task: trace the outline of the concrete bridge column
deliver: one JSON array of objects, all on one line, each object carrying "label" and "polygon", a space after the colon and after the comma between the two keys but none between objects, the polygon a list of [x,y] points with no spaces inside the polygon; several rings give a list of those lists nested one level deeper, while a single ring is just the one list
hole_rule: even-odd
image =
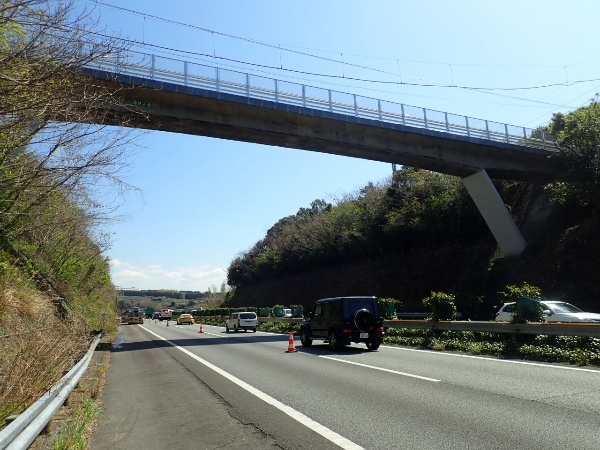
[{"label": "concrete bridge column", "polygon": [[525,248],[526,244],[525,240],[488,175],[486,171],[484,170],[462,179],[463,183],[479,210],[505,256],[519,256]]}]

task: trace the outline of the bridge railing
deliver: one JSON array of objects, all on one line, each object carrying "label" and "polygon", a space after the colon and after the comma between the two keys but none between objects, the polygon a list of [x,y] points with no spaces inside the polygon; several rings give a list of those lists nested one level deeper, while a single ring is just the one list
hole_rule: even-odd
[{"label": "bridge railing", "polygon": [[396,124],[455,135],[557,152],[557,147],[551,136],[544,131],[448,113],[339,91],[265,77],[218,67],[189,62],[168,57],[130,51],[111,58],[98,59],[87,67],[164,82],[198,88],[250,98],[334,113],[346,116]]}]

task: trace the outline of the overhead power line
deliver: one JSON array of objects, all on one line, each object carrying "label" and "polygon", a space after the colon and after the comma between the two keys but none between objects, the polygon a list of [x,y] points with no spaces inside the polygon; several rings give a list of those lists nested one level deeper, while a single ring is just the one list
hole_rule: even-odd
[{"label": "overhead power line", "polygon": [[[426,83],[373,79],[305,71],[296,69],[291,69],[280,66],[261,64],[219,56],[212,54],[180,50],[158,45],[138,42],[139,41],[127,40],[138,45],[145,45],[184,54],[213,58],[250,66],[259,67],[299,74],[329,78],[341,79],[361,82],[403,86],[436,87],[483,91],[510,91],[543,89],[553,87],[568,87],[579,84],[600,81],[600,78],[568,81],[539,85],[511,87],[481,86],[472,86],[449,83]],[[274,49],[293,53],[325,61],[337,63],[345,67],[353,67],[396,77],[400,74],[349,62],[342,59],[331,58],[291,49],[290,46],[284,46],[230,34],[157,16],[115,5],[99,0],[86,0],[91,3],[122,11],[139,16],[194,29],[215,35],[226,37]],[[483,66],[485,64],[465,63],[449,63],[422,61],[404,60],[392,58],[377,58],[393,61],[414,62],[455,66]],[[484,66],[496,67],[533,67],[556,68],[565,68],[569,65],[541,65],[489,65]],[[372,56],[356,55],[372,58]]]}]

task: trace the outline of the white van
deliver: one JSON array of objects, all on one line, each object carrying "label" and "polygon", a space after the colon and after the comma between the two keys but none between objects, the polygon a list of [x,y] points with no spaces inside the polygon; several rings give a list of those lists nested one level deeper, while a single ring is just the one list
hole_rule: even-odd
[{"label": "white van", "polygon": [[252,312],[234,312],[227,318],[225,326],[227,334],[231,329],[235,332],[242,330],[246,331],[249,330],[256,332],[258,319],[256,313]]}]

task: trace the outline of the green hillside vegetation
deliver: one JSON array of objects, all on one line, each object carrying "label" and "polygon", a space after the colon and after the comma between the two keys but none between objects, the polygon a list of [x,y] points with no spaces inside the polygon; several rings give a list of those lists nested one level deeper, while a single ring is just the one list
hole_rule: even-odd
[{"label": "green hillside vegetation", "polygon": [[570,160],[569,171],[559,180],[543,187],[517,182],[495,180],[496,187],[528,240],[528,246],[521,258],[503,258],[491,234],[459,178],[408,167],[393,173],[390,179],[378,185],[371,184],[333,205],[318,199],[296,214],[279,220],[258,243],[232,261],[228,269],[228,284],[234,288],[228,304],[232,306],[274,304],[301,304],[307,307],[317,298],[340,295],[373,295],[400,300],[407,311],[423,310],[422,300],[435,290],[455,295],[458,308],[466,318],[489,320],[502,300],[498,293],[507,285],[522,282],[537,284],[545,297],[566,298],[586,309],[600,310],[595,300],[599,291],[594,282],[598,276],[597,248],[600,244],[595,232],[599,189],[598,145],[600,141],[599,106],[595,99],[589,105],[565,115],[556,114],[547,128],[556,138],[561,154]]}]

